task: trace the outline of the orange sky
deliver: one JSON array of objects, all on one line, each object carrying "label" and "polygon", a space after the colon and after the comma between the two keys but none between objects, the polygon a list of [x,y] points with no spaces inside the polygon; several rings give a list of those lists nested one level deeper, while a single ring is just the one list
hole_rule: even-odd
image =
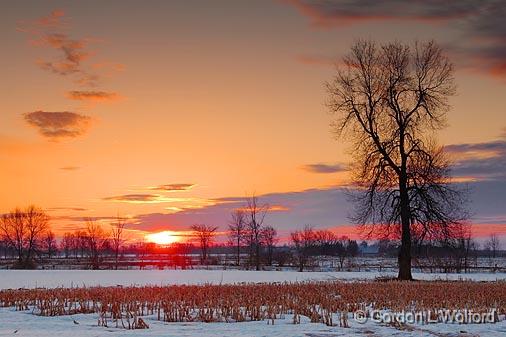
[{"label": "orange sky", "polygon": [[[497,60],[478,53],[459,39],[470,35],[479,46],[495,37],[493,28],[473,25],[462,7],[442,14],[436,20],[428,15],[430,8],[416,7],[409,16],[378,7],[372,16],[363,15],[355,8],[313,6],[307,1],[219,1],[215,3],[190,1],[154,1],[149,3],[117,1],[101,2],[30,1],[4,4],[1,13],[2,68],[5,80],[0,84],[1,105],[0,124],[0,212],[32,203],[48,209],[58,231],[75,228],[86,215],[107,223],[118,214],[131,218],[131,229],[142,231],[182,229],[201,219],[197,214],[220,209],[212,218],[222,226],[228,221],[226,202],[219,198],[243,197],[254,192],[285,208],[275,212],[269,221],[286,229],[301,226],[299,214],[314,214],[317,226],[347,226],[345,201],[338,211],[329,203],[309,205],[311,199],[302,196],[315,190],[324,192],[346,182],[347,142],[331,138],[329,126],[330,118],[324,106],[325,92],[322,84],[335,73],[331,63],[345,53],[354,39],[366,37],[382,41],[398,39],[404,41],[433,38],[448,48],[457,66],[458,95],[453,98],[448,127],[439,134],[443,144],[486,144],[499,142],[499,148],[454,149],[461,159],[504,160],[503,136],[506,120],[505,74]],[[476,223],[506,223],[503,207],[487,208],[476,209]],[[48,112],[70,112],[57,121]],[[472,171],[467,176],[490,181]],[[477,208],[491,203],[480,199]],[[499,200],[500,205],[506,201],[505,192]],[[480,221],[480,217],[492,217],[489,222]],[[493,32],[484,37],[485,27]]]}]

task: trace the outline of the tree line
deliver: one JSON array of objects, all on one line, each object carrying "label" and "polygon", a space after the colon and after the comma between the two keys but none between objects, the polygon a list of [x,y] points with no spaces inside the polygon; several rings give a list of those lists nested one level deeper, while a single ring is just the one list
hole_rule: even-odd
[{"label": "tree line", "polygon": [[[2,216],[0,220],[0,244],[11,251],[17,258],[13,267],[25,269],[35,268],[37,258],[58,256],[67,259],[85,259],[89,269],[99,269],[104,267],[104,262],[107,258],[109,267],[117,269],[120,264],[120,257],[127,253],[141,258],[148,255],[164,254],[178,257],[173,260],[182,266],[193,262],[187,260],[191,254],[199,253],[199,263],[203,265],[218,264],[216,252],[222,251],[227,256],[233,255],[233,259],[221,263],[234,265],[239,268],[260,270],[265,267],[275,267],[295,266],[300,272],[318,263],[322,258],[327,257],[336,262],[336,269],[343,270],[346,266],[346,262],[357,256],[368,245],[365,240],[360,243],[345,236],[340,236],[327,229],[317,229],[313,226],[307,225],[290,233],[287,239],[280,246],[280,238],[276,229],[266,221],[270,206],[266,203],[262,203],[258,197],[254,196],[245,199],[244,205],[232,210],[226,232],[218,232],[218,227],[204,224],[195,224],[191,226],[192,234],[187,242],[174,243],[169,247],[158,247],[153,243],[139,242],[127,244],[127,222],[119,216],[112,222],[109,230],[105,229],[92,218],[85,218],[85,227],[69,232],[65,232],[58,241],[50,226],[50,218],[42,209],[32,206],[22,209],[18,208]],[[477,261],[479,245],[467,232],[451,241],[446,240],[440,243],[415,241],[412,247],[412,255],[424,262],[416,262],[419,268],[466,271]],[[378,243],[378,253],[387,256],[394,256],[400,249],[396,240],[382,239]],[[498,235],[493,234],[483,243],[483,251],[493,258],[497,257],[500,247]],[[216,235],[226,236],[227,240],[225,244],[216,243]],[[211,257],[211,251],[216,253]]]}]

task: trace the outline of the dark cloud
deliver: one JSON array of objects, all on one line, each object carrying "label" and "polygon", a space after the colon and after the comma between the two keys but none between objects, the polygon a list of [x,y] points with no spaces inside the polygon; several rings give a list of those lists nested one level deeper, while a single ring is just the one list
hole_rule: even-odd
[{"label": "dark cloud", "polygon": [[[261,203],[282,207],[281,211],[271,211],[266,215],[265,223],[275,226],[282,236],[286,236],[292,231],[308,224],[318,228],[338,228],[349,229],[350,233],[339,233],[353,235],[350,225],[349,215],[352,205],[347,197],[347,189],[337,187],[325,189],[313,189],[297,192],[275,193],[258,196]],[[133,228],[148,231],[177,230],[187,230],[193,223],[204,223],[216,226],[225,231],[232,211],[245,206],[246,202],[246,197],[224,197],[215,199],[216,204],[194,209],[184,209],[178,212],[166,213],[161,212],[137,215],[132,220]],[[474,181],[465,184],[470,191],[470,211],[473,216],[470,222],[481,225],[494,224],[498,225],[506,223],[506,212],[504,208],[506,185],[506,179],[493,181],[488,180]]]},{"label": "dark cloud", "polygon": [[436,1],[425,1],[421,0],[408,2],[400,0],[377,1],[365,0],[350,1],[346,0],[333,0],[328,1],[314,0],[286,0],[286,2],[295,6],[300,12],[309,17],[314,25],[323,26],[343,25],[368,20],[385,20],[396,19],[430,21],[437,21],[461,18],[473,14],[479,7],[479,3],[474,1],[448,1],[444,2]]},{"label": "dark cloud", "polygon": [[35,111],[33,112],[25,113],[24,116],[25,121],[31,126],[35,127],[41,135],[52,140],[58,140],[62,138],[73,138],[83,134],[86,132],[91,122],[91,117],[68,111],[59,112]]},{"label": "dark cloud", "polygon": [[314,173],[333,173],[342,172],[347,170],[345,166],[341,164],[327,164],[320,163],[316,164],[311,164],[305,165],[301,168],[306,171]]},{"label": "dark cloud", "polygon": [[119,95],[113,92],[95,91],[67,91],[67,97],[73,100],[88,101],[98,102],[105,101],[113,101],[119,99]]},{"label": "dark cloud", "polygon": [[195,184],[183,183],[174,183],[176,184],[172,184],[158,185],[160,186],[150,188],[151,190],[166,191],[183,191],[190,190],[193,186],[194,188]]},{"label": "dark cloud", "polygon": [[497,141],[469,144],[458,144],[446,146],[446,150],[457,160],[452,171],[453,175],[463,177],[485,180],[506,180],[506,140],[497,140]]},{"label": "dark cloud", "polygon": [[[344,190],[339,189],[313,189],[300,192],[276,193],[259,196],[259,202],[269,204],[271,209],[266,218],[266,223],[275,226],[283,235],[287,235],[291,230],[310,224],[318,228],[329,227],[349,223],[347,213],[350,206],[346,201]],[[150,231],[156,231],[169,229],[174,230],[187,230],[190,225],[196,223],[204,223],[219,226],[221,230],[225,230],[230,219],[231,212],[246,205],[246,197],[225,197],[215,199],[216,204],[200,208],[187,209],[174,213],[157,213],[143,214],[135,216],[136,229]]]},{"label": "dark cloud", "polygon": [[456,0],[443,2],[439,1],[424,1],[420,0],[407,2],[398,0],[377,1],[365,0],[352,1],[342,0],[325,1],[311,0],[286,0],[285,2],[292,4],[304,15],[310,18],[312,25],[325,28],[338,27],[370,21],[386,21],[413,20],[428,24],[439,23],[460,32],[448,47],[450,51],[458,59],[462,66],[494,76],[503,78],[506,74],[506,20],[506,7],[502,0],[492,0],[476,1],[468,0],[460,1]]}]

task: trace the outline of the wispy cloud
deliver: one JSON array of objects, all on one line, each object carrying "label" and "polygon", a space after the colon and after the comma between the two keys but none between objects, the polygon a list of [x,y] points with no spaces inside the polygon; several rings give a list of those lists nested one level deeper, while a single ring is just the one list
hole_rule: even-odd
[{"label": "wispy cloud", "polygon": [[316,164],[309,164],[302,166],[302,169],[309,172],[314,173],[324,173],[322,174],[334,173],[343,172],[347,170],[347,169],[344,165],[340,164],[330,164],[318,163]]},{"label": "wispy cloud", "polygon": [[47,209],[47,210],[52,211],[79,211],[77,212],[85,211],[89,211],[89,209],[78,207],[52,207]]},{"label": "wispy cloud", "polygon": [[56,141],[60,140],[62,138],[74,138],[85,133],[87,130],[91,122],[91,118],[88,116],[82,115],[78,113],[66,111],[60,112],[36,111],[32,112],[24,113],[24,118],[27,123],[38,130],[41,135],[51,140]]},{"label": "wispy cloud", "polygon": [[185,191],[189,190],[195,186],[195,184],[183,183],[175,183],[173,184],[167,184],[161,185],[154,187],[150,187],[149,189],[151,190],[164,191]]},{"label": "wispy cloud", "polygon": [[66,75],[79,73],[82,75],[85,73],[82,67],[82,62],[90,56],[90,53],[85,49],[87,42],[84,40],[74,40],[69,38],[66,34],[58,33],[52,33],[43,36],[39,41],[40,45],[49,47],[59,51],[61,55],[58,60],[50,61],[39,60],[37,63],[41,68],[52,72],[59,75]]},{"label": "wispy cloud", "polygon": [[66,95],[69,99],[83,101],[99,102],[112,101],[118,100],[121,97],[117,93],[113,92],[97,91],[69,91]]},{"label": "wispy cloud", "polygon": [[133,203],[147,204],[152,203],[181,203],[185,204],[185,208],[200,207],[199,204],[205,205],[210,204],[199,199],[191,198],[184,198],[168,197],[158,194],[129,194],[107,197],[106,197],[101,200],[107,201]]},{"label": "wispy cloud", "polygon": [[60,167],[61,170],[68,171],[74,171],[80,169],[80,167],[76,166],[63,166],[65,167]]},{"label": "wispy cloud", "polygon": [[170,201],[162,195],[154,194],[125,194],[127,195],[122,195],[107,197],[103,198],[103,200],[108,201],[122,202],[133,203],[158,203]]},{"label": "wispy cloud", "polygon": [[90,51],[90,44],[97,42],[97,39],[87,38],[75,38],[68,33],[70,26],[69,20],[63,10],[54,10],[48,15],[32,21],[25,21],[20,23],[18,30],[29,34],[31,44],[37,47],[44,47],[57,51],[57,56],[49,59],[41,59],[37,60],[37,64],[43,69],[62,76],[72,76],[75,83],[84,86],[94,87],[98,85],[101,79],[101,72],[111,72],[120,71],[124,68],[117,62],[96,61],[92,64],[86,61],[96,58],[96,53]]},{"label": "wispy cloud", "polygon": [[[69,27],[69,22],[63,10],[54,10],[47,16],[28,22],[21,22],[18,30],[29,34],[31,43],[35,46],[48,48],[57,51],[58,56],[54,58],[37,60],[37,64],[43,69],[62,76],[72,76],[77,84],[82,86],[93,87],[97,86],[100,80],[99,70],[110,69],[119,69],[119,63],[100,62],[90,65],[85,62],[96,55],[89,50],[89,44],[95,39],[83,38],[73,38],[66,32]],[[75,112],[66,111],[58,112],[35,111],[24,114],[25,121],[30,125],[37,128],[42,135],[51,140],[58,140],[62,138],[73,138],[85,133],[90,126],[91,118]],[[94,90],[75,90],[67,92],[67,98],[74,100],[93,102],[100,102],[116,100],[120,97],[118,93]]]}]

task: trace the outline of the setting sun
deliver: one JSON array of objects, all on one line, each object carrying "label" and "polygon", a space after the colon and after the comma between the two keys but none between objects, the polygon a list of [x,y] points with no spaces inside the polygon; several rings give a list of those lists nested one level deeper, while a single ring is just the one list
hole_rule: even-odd
[{"label": "setting sun", "polygon": [[145,237],[149,242],[153,242],[160,245],[166,245],[174,243],[179,241],[179,239],[178,235],[171,231],[162,231],[162,232],[150,234],[146,235]]}]

